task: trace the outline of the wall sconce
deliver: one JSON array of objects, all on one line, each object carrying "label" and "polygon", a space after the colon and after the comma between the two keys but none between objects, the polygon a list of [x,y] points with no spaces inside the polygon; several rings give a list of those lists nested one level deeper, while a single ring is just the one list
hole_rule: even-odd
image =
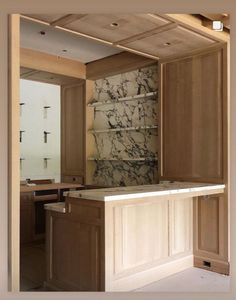
[{"label": "wall sconce", "polygon": [[47,119],[47,113],[49,108],[51,108],[51,106],[44,106],[44,119]]},{"label": "wall sconce", "polygon": [[52,159],[50,158],[45,157],[44,159],[43,157],[44,163],[44,169],[47,169],[48,165],[48,160]]},{"label": "wall sconce", "polygon": [[24,130],[20,130],[20,143],[21,143],[23,138],[23,134],[25,131]]},{"label": "wall sconce", "polygon": [[22,163],[24,159],[25,161],[25,158],[20,158],[20,170],[22,170],[22,166],[23,164]]},{"label": "wall sconce", "polygon": [[51,132],[44,131],[44,143],[47,143],[48,139],[48,134],[51,134]]},{"label": "wall sconce", "polygon": [[20,104],[20,117],[22,114],[22,109],[23,105],[25,105],[24,101],[23,103],[22,101]]}]

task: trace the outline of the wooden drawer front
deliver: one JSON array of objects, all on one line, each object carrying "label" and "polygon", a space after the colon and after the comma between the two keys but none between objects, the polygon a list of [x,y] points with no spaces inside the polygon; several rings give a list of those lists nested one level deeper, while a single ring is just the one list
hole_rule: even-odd
[{"label": "wooden drawer front", "polygon": [[83,184],[83,180],[84,181],[82,176],[72,176],[62,175],[61,181],[64,183],[74,183]]}]

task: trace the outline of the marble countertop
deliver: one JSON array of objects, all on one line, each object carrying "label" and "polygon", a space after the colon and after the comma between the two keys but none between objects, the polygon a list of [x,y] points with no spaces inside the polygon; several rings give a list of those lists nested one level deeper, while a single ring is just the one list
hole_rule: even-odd
[{"label": "marble countertop", "polygon": [[63,213],[67,212],[66,211],[65,206],[65,202],[54,202],[56,203],[52,203],[44,204],[44,208],[47,210],[55,211]]},{"label": "marble countertop", "polygon": [[158,184],[148,185],[130,186],[124,187],[104,188],[100,189],[84,190],[72,191],[64,192],[64,196],[93,200],[106,201],[124,200],[131,199],[147,197],[169,195],[187,193],[202,192],[206,192],[222,189],[226,188],[224,184],[197,183],[189,182],[170,182],[165,181]]}]

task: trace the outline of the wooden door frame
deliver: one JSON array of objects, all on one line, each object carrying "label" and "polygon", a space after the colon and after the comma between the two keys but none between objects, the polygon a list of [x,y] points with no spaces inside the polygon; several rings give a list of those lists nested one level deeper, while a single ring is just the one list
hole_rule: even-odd
[{"label": "wooden door frame", "polygon": [[65,76],[81,79],[85,79],[86,75],[86,68],[85,64],[69,59],[59,58],[56,56],[42,53],[37,51],[25,49],[20,49],[20,14],[9,14],[8,34],[9,38],[8,51],[9,58],[8,63],[9,69],[8,78],[9,82],[8,87],[8,101],[9,99],[8,114],[9,119],[8,123],[9,127],[8,134],[9,134],[8,145],[8,170],[9,174],[8,195],[8,258],[9,265],[8,270],[8,291],[17,292],[20,290],[20,232],[19,228],[20,222],[20,171],[19,164],[20,150],[19,137],[20,123],[19,110],[20,88],[20,66],[36,69],[36,70],[54,73]]}]

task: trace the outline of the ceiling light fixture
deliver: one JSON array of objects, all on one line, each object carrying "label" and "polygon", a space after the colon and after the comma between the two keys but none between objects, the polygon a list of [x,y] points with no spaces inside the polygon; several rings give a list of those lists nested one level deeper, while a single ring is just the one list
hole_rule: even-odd
[{"label": "ceiling light fixture", "polygon": [[119,27],[119,23],[114,22],[109,25],[112,27]]},{"label": "ceiling light fixture", "polygon": [[165,44],[164,42],[164,46],[170,46],[172,44],[170,42],[166,42]]},{"label": "ceiling light fixture", "polygon": [[214,21],[213,20],[212,25],[213,30],[218,31],[223,31],[223,23],[220,21]]},{"label": "ceiling light fixture", "polygon": [[62,49],[62,52],[67,52],[67,49]]}]

